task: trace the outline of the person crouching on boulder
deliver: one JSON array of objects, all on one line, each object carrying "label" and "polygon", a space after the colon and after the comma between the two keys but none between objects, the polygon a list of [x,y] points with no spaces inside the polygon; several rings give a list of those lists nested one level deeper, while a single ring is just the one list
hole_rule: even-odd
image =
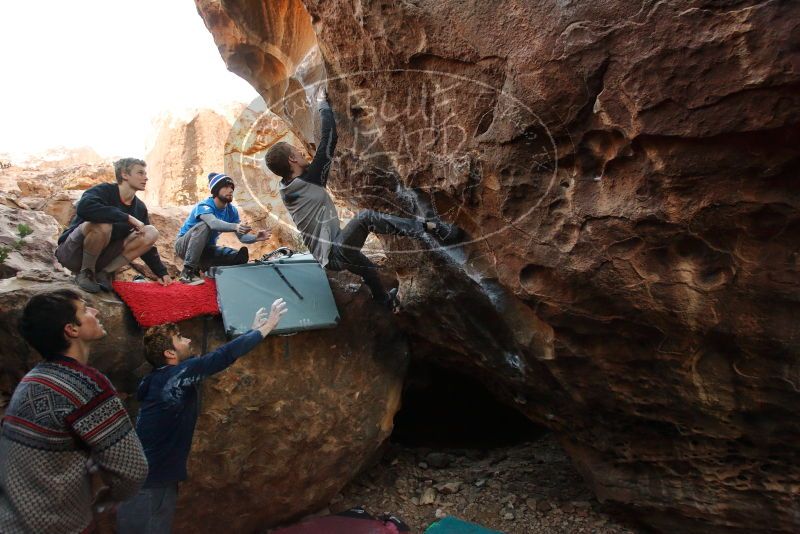
[{"label": "person crouching on boulder", "polygon": [[454,244],[461,238],[462,232],[457,226],[446,223],[438,219],[422,220],[401,217],[370,210],[361,211],[342,229],[336,209],[326,187],[337,138],[335,119],[325,92],[318,107],[321,114],[321,139],[312,161],[308,162],[301,151],[286,142],[278,142],[267,151],[265,158],[268,169],[281,178],[279,190],[283,201],[309,250],[322,266],[333,271],[347,270],[362,277],[376,301],[382,302],[391,308],[396,308],[398,304],[394,290],[387,293],[380,280],[377,266],[360,251],[370,233],[405,236],[420,240],[428,233],[441,244]]},{"label": "person crouching on boulder", "polygon": [[191,285],[204,283],[199,272],[212,266],[237,265],[246,263],[250,259],[247,247],[242,247],[237,251],[228,247],[218,247],[216,243],[221,232],[235,232],[240,242],[247,244],[268,240],[271,234],[270,230],[260,230],[254,236],[249,226],[241,222],[238,211],[232,203],[235,184],[227,174],[209,173],[208,178],[211,196],[195,205],[179,232],[175,245],[176,254],[184,260],[184,266],[179,278],[180,282]]},{"label": "person crouching on boulder", "polygon": [[144,203],[136,197],[136,192],[144,190],[147,182],[146,163],[142,160],[134,158],[123,158],[114,163],[116,183],[105,183],[94,186],[84,192],[77,204],[76,214],[70,224],[59,237],[55,256],[61,264],[76,274],[75,281],[80,288],[88,292],[112,291],[113,274],[140,256],[158,278],[162,285],[170,285],[171,279],[155,247],[160,232],[149,222],[148,211]]},{"label": "person crouching on boulder", "polygon": [[142,489],[135,497],[123,503],[117,512],[118,534],[169,533],[174,515],[178,484],[187,478],[187,462],[198,413],[198,387],[203,379],[224,370],[253,349],[275,328],[286,311],[286,305],[281,298],[272,303],[269,313],[263,307],[256,313],[251,330],[204,356],[192,357],[191,340],[182,336],[177,325],[170,323],[149,328],[144,337],[145,355],[154,370],[140,382],[137,394],[140,409],[136,424],[136,432],[142,443],[149,467],[149,473]]}]

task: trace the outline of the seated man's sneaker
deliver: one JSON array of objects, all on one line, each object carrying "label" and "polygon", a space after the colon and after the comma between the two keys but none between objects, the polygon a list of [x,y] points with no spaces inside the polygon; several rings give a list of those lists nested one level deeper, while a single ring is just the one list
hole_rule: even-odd
[{"label": "seated man's sneaker", "polygon": [[198,285],[203,284],[205,280],[202,278],[196,270],[190,267],[184,267],[178,279],[182,283],[188,285]]},{"label": "seated man's sneaker", "polygon": [[103,291],[109,292],[113,292],[113,282],[114,274],[105,271],[101,271],[96,274],[95,279],[97,283]]},{"label": "seated man's sneaker", "polygon": [[75,281],[80,288],[90,293],[96,293],[100,292],[102,288],[95,280],[95,272],[89,269],[84,269],[76,276]]}]

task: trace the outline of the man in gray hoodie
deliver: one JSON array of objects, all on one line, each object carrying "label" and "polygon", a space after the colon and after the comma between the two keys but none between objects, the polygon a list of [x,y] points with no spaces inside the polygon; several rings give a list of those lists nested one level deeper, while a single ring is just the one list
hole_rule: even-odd
[{"label": "man in gray hoodie", "polygon": [[330,167],[337,140],[335,120],[326,96],[319,105],[321,116],[321,139],[314,157],[309,164],[300,150],[285,142],[276,143],[268,151],[265,157],[268,168],[281,178],[280,191],[282,199],[309,250],[322,266],[333,271],[347,270],[362,277],[370,289],[374,299],[394,309],[398,304],[395,291],[387,292],[380,281],[377,266],[360,251],[370,233],[395,235],[424,240],[425,234],[429,234],[442,244],[450,244],[459,241],[462,233],[458,227],[438,220],[421,220],[401,217],[370,210],[362,210],[342,229],[336,209],[326,187]]}]

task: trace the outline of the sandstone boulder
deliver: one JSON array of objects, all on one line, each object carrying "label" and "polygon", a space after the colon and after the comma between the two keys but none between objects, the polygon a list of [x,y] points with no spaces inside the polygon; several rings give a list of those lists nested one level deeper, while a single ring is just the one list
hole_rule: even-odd
[{"label": "sandstone boulder", "polygon": [[[189,481],[181,486],[175,532],[255,532],[267,526],[322,508],[367,463],[391,432],[393,417],[399,406],[408,353],[405,337],[395,326],[388,312],[374,304],[365,289],[354,292],[346,274],[330,279],[342,320],[336,329],[303,333],[288,337],[270,337],[224,372],[206,380],[202,388],[201,410],[189,465]],[[142,356],[141,334],[124,305],[114,297],[102,294],[86,296],[100,311],[108,336],[97,344],[91,356],[92,364],[108,375],[127,402],[132,416],[136,409],[134,394],[140,373],[148,368]],[[24,303],[36,292],[74,285],[50,282],[41,283],[14,278],[0,282],[0,413],[19,379],[38,360],[16,333],[15,324]],[[192,338],[200,351],[204,330],[209,351],[225,341],[220,319],[197,319],[181,323],[182,332]]]},{"label": "sandstone boulder", "polygon": [[403,240],[386,240],[390,265],[398,274],[414,353],[473,373],[528,416],[554,430],[600,499],[622,504],[665,532],[793,532],[798,530],[797,416],[792,410],[798,391],[800,332],[795,320],[800,282],[800,190],[797,186],[800,103],[796,20],[800,6],[794,2],[686,2],[633,4],[615,0],[593,3],[330,2],[290,0],[263,2],[195,0],[228,68],[249,81],[308,146],[313,146],[314,95],[320,84],[327,85],[339,123],[340,141],[329,187],[351,208],[377,208],[419,217],[435,213],[468,229],[471,239],[460,249],[432,255]]},{"label": "sandstone boulder", "polygon": [[[223,148],[231,126],[231,119],[222,113],[204,109],[177,116],[169,115],[160,118],[156,125],[156,137],[152,147],[145,158],[148,163],[148,183],[143,199],[148,205],[179,206],[192,205],[208,196],[207,177],[208,172],[223,172]],[[239,106],[231,112],[235,117],[244,106]]]}]

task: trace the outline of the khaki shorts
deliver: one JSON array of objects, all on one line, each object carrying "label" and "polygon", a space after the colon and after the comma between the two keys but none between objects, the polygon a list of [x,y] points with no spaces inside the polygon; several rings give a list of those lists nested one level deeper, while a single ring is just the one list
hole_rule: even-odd
[{"label": "khaki shorts", "polygon": [[[81,269],[83,258],[83,249],[84,235],[81,230],[81,225],[78,225],[69,235],[57,248],[55,254],[58,261],[65,267],[74,273],[78,273]],[[110,242],[106,248],[102,251],[97,260],[95,270],[100,271],[106,266],[115,258],[121,254],[124,249],[124,240],[117,240]]]}]

